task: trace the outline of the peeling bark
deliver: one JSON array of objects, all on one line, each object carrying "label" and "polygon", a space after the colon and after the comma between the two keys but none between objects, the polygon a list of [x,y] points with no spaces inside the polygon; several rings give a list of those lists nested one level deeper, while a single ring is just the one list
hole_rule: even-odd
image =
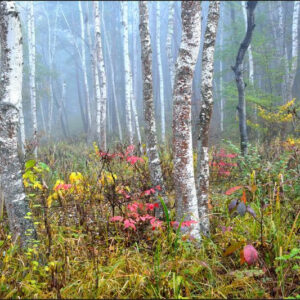
[{"label": "peeling bark", "polygon": [[36,237],[36,233],[31,219],[24,219],[29,211],[29,207],[26,198],[22,179],[21,166],[17,150],[17,136],[19,120],[19,112],[20,102],[22,98],[22,80],[23,60],[22,37],[20,20],[13,1],[0,1],[0,45],[1,47],[0,90],[0,176],[1,190],[4,196],[5,204],[9,220],[10,229],[16,239],[19,235],[22,247],[27,247]]},{"label": "peeling bark", "polygon": [[236,59],[235,66],[232,66],[232,69],[235,75],[235,78],[238,91],[238,105],[237,107],[239,119],[239,126],[241,142],[241,152],[244,157],[248,151],[248,138],[246,120],[246,111],[245,90],[245,86],[243,78],[242,70],[243,62],[244,57],[252,38],[252,34],[255,26],[254,21],[254,10],[257,4],[257,1],[247,1],[247,30],[244,39],[240,45]]},{"label": "peeling bark", "polygon": [[[139,16],[140,22],[139,26],[141,45],[142,72],[143,80],[143,98],[144,108],[145,130],[147,154],[149,159],[149,168],[151,180],[153,186],[160,185],[162,189],[163,195],[165,192],[165,188],[162,174],[160,158],[158,153],[157,140],[156,126],[154,109],[153,94],[152,60],[151,40],[149,26],[149,16],[147,4],[147,1],[139,1]],[[162,210],[156,212],[157,216],[161,215]]]},{"label": "peeling bark", "polygon": [[200,47],[201,31],[201,1],[182,1],[182,10],[181,14],[182,24],[182,34],[181,43],[177,60],[173,94],[173,141],[174,163],[174,176],[176,199],[176,210],[177,220],[180,221],[183,216],[187,219],[195,220],[197,223],[192,225],[189,229],[192,236],[200,240],[200,235],[199,216],[194,173],[192,141],[191,118],[191,108],[192,86],[193,77]]},{"label": "peeling bark", "polygon": [[219,18],[220,14],[220,1],[211,1],[209,7],[207,23],[204,40],[202,55],[202,71],[201,90],[202,100],[199,118],[199,123],[198,150],[197,173],[197,190],[200,225],[201,232],[205,235],[209,235],[208,199],[209,185],[209,162],[208,147],[209,129],[213,108],[213,84],[214,62],[214,58],[215,44]]}]

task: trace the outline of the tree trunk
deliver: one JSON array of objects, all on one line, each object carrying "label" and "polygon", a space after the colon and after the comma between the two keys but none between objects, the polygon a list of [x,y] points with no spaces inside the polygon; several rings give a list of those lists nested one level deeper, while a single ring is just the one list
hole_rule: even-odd
[{"label": "tree trunk", "polygon": [[237,108],[239,117],[239,126],[241,142],[241,152],[244,157],[248,153],[248,138],[246,120],[246,111],[245,90],[245,86],[243,78],[242,70],[243,62],[244,57],[252,38],[252,34],[255,26],[254,21],[254,10],[257,4],[257,1],[247,1],[247,31],[243,41],[240,46],[236,59],[235,66],[231,67],[235,75],[235,78],[238,91],[238,104]]},{"label": "tree trunk", "polygon": [[190,232],[193,237],[200,239],[199,215],[194,173],[191,122],[191,104],[193,73],[194,73],[200,46],[201,32],[201,1],[182,1],[182,10],[181,14],[182,22],[182,34],[181,43],[177,60],[173,94],[173,141],[174,163],[174,176],[176,199],[177,220],[180,221],[183,215],[185,219],[191,219],[197,222],[190,227]]},{"label": "tree trunk", "polygon": [[172,48],[172,41],[174,33],[174,23],[175,5],[175,1],[170,1],[169,4],[169,10],[168,25],[168,29],[166,46],[168,58],[169,71],[170,73],[171,89],[173,92],[174,76],[174,72],[175,66]]},{"label": "tree trunk", "polygon": [[35,157],[37,157],[37,119],[36,98],[35,71],[36,65],[35,33],[34,10],[33,5],[33,1],[30,1],[30,12],[28,15],[28,42],[29,62],[30,84],[31,111],[32,122],[33,138],[33,147],[34,145],[33,152]]},{"label": "tree trunk", "polygon": [[26,217],[29,211],[29,207],[27,202],[22,179],[21,166],[18,155],[17,148],[17,135],[19,119],[19,108],[22,97],[22,82],[23,60],[22,37],[21,26],[18,11],[17,13],[14,1],[0,1],[0,32],[1,61],[0,101],[0,118],[1,122],[0,135],[0,161],[1,189],[4,196],[6,208],[9,220],[10,228],[15,238],[20,237],[22,246],[26,248],[33,240],[37,238],[32,219]]},{"label": "tree trunk", "polygon": [[161,44],[160,39],[161,41],[160,26],[160,3],[158,0],[156,3],[156,38],[157,58],[158,69],[159,87],[159,97],[160,101],[161,121],[161,135],[162,143],[165,143],[166,138],[165,135],[165,111],[164,90],[164,82],[162,65],[161,52]]},{"label": "tree trunk", "polygon": [[199,118],[199,122],[198,153],[197,169],[198,203],[201,233],[209,236],[208,198],[209,182],[209,162],[208,147],[209,129],[213,108],[213,84],[214,62],[214,58],[215,44],[219,18],[220,5],[220,1],[211,1],[209,7],[207,23],[204,40],[202,55],[202,73],[201,88],[202,100]]},{"label": "tree trunk", "polygon": [[120,2],[122,15],[123,38],[123,44],[124,48],[123,53],[124,62],[125,80],[125,112],[126,116],[127,134],[128,135],[130,144],[133,144],[133,137],[132,122],[131,103],[131,99],[130,95],[131,91],[130,84],[131,84],[130,75],[130,63],[129,59],[128,38],[128,5],[127,1],[122,1],[124,2]]},{"label": "tree trunk", "polygon": [[94,7],[95,29],[96,52],[96,56],[97,60],[96,68],[99,67],[100,74],[101,78],[101,88],[100,86],[101,94],[101,104],[100,121],[100,125],[101,129],[100,132],[101,136],[100,137],[100,149],[104,151],[106,150],[106,119],[107,97],[107,90],[106,75],[104,62],[103,55],[101,37],[101,30],[99,10],[99,5],[97,1],[93,2]]},{"label": "tree trunk", "polygon": [[[141,45],[142,70],[143,82],[143,98],[144,108],[145,132],[147,153],[149,160],[149,168],[151,181],[153,186],[159,185],[162,189],[164,195],[165,189],[161,168],[161,164],[158,152],[157,141],[157,137],[154,106],[153,95],[152,59],[152,54],[150,33],[149,26],[149,16],[147,4],[147,1],[139,1],[139,16],[140,22],[139,26]],[[160,215],[162,210],[158,210],[156,215]]]},{"label": "tree trunk", "polygon": [[296,73],[297,69],[298,57],[298,52],[299,46],[298,48],[298,43],[299,25],[298,27],[299,22],[300,2],[298,1],[294,1],[293,17],[292,30],[292,50],[291,61],[292,59],[291,66],[289,76],[288,86],[287,97],[286,102],[291,101],[293,97],[292,92],[293,87]]},{"label": "tree trunk", "polygon": [[84,27],[82,8],[81,1],[79,1],[78,4],[80,16],[81,39],[81,58],[82,68],[84,80],[85,96],[86,112],[87,116],[88,134],[88,139],[90,138],[91,130],[91,118],[90,99],[89,88],[88,84],[87,73],[85,47],[85,25]]},{"label": "tree trunk", "polygon": [[[220,60],[220,79],[219,83],[220,87],[219,86],[220,102],[220,130],[222,134],[224,130],[224,104],[225,104],[223,92],[223,75],[224,77],[223,70],[223,57],[221,57]],[[220,26],[220,50],[223,51],[223,29],[222,31],[223,26]]]}]

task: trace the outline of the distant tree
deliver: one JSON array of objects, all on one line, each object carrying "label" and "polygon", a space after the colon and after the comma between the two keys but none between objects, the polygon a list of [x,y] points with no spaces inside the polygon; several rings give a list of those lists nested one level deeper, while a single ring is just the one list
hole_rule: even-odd
[{"label": "distant tree", "polygon": [[167,39],[166,46],[168,58],[168,63],[170,74],[171,85],[171,89],[173,90],[174,76],[174,72],[175,66],[172,48],[172,41],[174,33],[174,27],[175,21],[174,23],[175,7],[175,1],[169,1],[169,7],[168,26]]},{"label": "distant tree", "polygon": [[198,239],[201,239],[200,231],[198,205],[195,182],[193,159],[191,120],[191,108],[192,86],[193,77],[200,47],[201,31],[201,1],[181,1],[182,10],[181,14],[182,24],[182,36],[176,66],[173,95],[173,142],[174,164],[174,177],[176,198],[176,210],[177,220],[180,221],[183,217],[197,221],[190,228],[191,235]]},{"label": "distant tree", "polygon": [[238,104],[237,108],[239,117],[239,125],[241,144],[241,151],[242,155],[246,155],[248,151],[248,139],[246,119],[246,111],[245,88],[245,84],[243,78],[243,61],[244,57],[252,38],[252,34],[255,26],[254,21],[254,10],[257,4],[257,1],[247,1],[247,31],[243,41],[241,44],[237,55],[235,65],[231,67],[235,75],[235,78],[238,91]]},{"label": "distant tree", "polygon": [[26,198],[22,179],[21,166],[17,149],[17,138],[19,118],[19,109],[22,96],[22,82],[23,60],[22,37],[21,26],[18,11],[17,13],[14,1],[0,1],[0,45],[1,49],[0,66],[0,117],[1,121],[0,136],[1,145],[0,150],[0,176],[1,190],[4,196],[5,205],[9,220],[10,228],[15,238],[20,237],[22,246],[26,246],[30,243],[32,239],[36,239],[36,233],[31,218],[25,218],[29,211],[29,207]]},{"label": "distant tree", "polygon": [[209,162],[208,147],[209,129],[213,107],[213,85],[214,63],[215,44],[219,18],[220,14],[220,1],[210,1],[207,22],[202,53],[202,73],[201,88],[202,100],[199,118],[198,154],[197,169],[197,188],[200,223],[201,232],[208,236],[209,233],[208,200],[209,178]]}]

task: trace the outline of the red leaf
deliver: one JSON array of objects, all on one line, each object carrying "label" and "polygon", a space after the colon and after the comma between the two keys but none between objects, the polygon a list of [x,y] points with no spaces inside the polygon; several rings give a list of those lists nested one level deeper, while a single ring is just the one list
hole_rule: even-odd
[{"label": "red leaf", "polygon": [[244,258],[248,265],[251,265],[255,263],[258,259],[258,253],[256,249],[251,245],[246,245],[243,250]]},{"label": "red leaf", "polygon": [[243,187],[244,186],[237,186],[233,187],[229,189],[225,192],[226,195],[230,195],[236,191],[237,190]]}]

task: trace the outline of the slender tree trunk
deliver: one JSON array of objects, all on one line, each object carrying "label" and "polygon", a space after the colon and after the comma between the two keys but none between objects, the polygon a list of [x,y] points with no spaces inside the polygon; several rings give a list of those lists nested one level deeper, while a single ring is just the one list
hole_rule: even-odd
[{"label": "slender tree trunk", "polygon": [[101,94],[101,101],[100,124],[101,130],[100,133],[101,134],[100,141],[100,147],[104,152],[106,149],[106,119],[107,97],[107,92],[106,75],[104,62],[103,55],[101,37],[101,27],[99,11],[99,5],[97,1],[93,2],[94,7],[95,29],[96,52],[97,56],[97,62],[96,66],[98,66],[100,71],[101,81],[101,88],[100,86]]},{"label": "slender tree trunk", "polygon": [[[254,85],[254,71],[253,58],[251,44],[250,42],[247,52],[248,50],[249,68],[249,81],[252,86]],[[246,1],[241,1],[242,6],[243,14],[245,25],[247,28],[247,16]]]},{"label": "slender tree trunk", "polygon": [[168,29],[166,46],[168,58],[169,71],[170,73],[171,89],[173,92],[174,76],[174,72],[175,66],[172,48],[172,41],[174,33],[174,23],[175,5],[175,1],[169,1],[169,8],[168,25]]},{"label": "slender tree trunk", "polygon": [[177,60],[173,94],[173,141],[174,163],[174,176],[176,199],[177,220],[180,221],[183,215],[185,219],[191,219],[197,222],[190,227],[190,232],[193,237],[200,239],[200,231],[198,205],[195,182],[193,160],[191,120],[191,104],[193,76],[200,46],[201,34],[201,1],[182,1],[182,10],[181,14],[182,22],[182,34],[181,43]]},{"label": "slender tree trunk", "polygon": [[201,86],[202,102],[199,117],[199,122],[200,126],[198,141],[197,181],[198,204],[201,232],[207,236],[209,233],[208,200],[209,182],[209,158],[208,149],[209,129],[213,107],[213,84],[214,62],[214,58],[215,44],[219,18],[220,5],[220,1],[211,1],[209,7],[207,23],[204,40],[202,55],[202,77]]},{"label": "slender tree trunk", "polygon": [[88,83],[87,74],[86,60],[85,45],[85,28],[83,20],[83,16],[81,0],[78,3],[80,18],[81,38],[81,59],[83,75],[84,80],[85,96],[86,112],[87,116],[88,132],[88,139],[90,138],[91,130],[91,115],[90,100],[90,96]]},{"label": "slender tree trunk", "polygon": [[[140,146],[140,150],[142,151],[141,144],[142,143],[141,138],[139,121],[137,107],[137,102],[135,90],[134,85],[134,76],[136,76],[137,69],[136,64],[138,58],[137,57],[137,50],[136,46],[135,29],[136,22],[133,19],[132,26],[132,38],[133,50],[132,61],[133,59],[132,66],[132,70],[130,78],[131,78],[131,92],[132,106],[132,110],[137,134],[138,142]],[[137,13],[135,14],[136,11],[134,11],[134,16],[138,14]]]},{"label": "slender tree trunk", "polygon": [[[143,82],[143,97],[144,109],[145,131],[147,154],[149,158],[149,168],[151,181],[153,186],[159,185],[162,189],[164,195],[165,189],[162,173],[161,164],[158,152],[157,141],[157,137],[154,106],[153,95],[152,59],[152,54],[150,33],[149,26],[149,16],[147,4],[147,1],[139,1],[139,19],[140,21],[139,26],[141,45],[142,70]],[[161,209],[157,211],[156,215],[159,216],[162,210]]]},{"label": "slender tree trunk", "polygon": [[60,101],[58,101],[58,113],[62,128],[63,132],[65,139],[68,135],[65,122],[64,123],[63,112],[63,108],[65,100],[66,92],[66,83],[67,82],[63,81],[62,88],[62,95]]},{"label": "slender tree trunk", "polygon": [[162,143],[165,143],[166,138],[165,135],[166,135],[165,130],[165,111],[164,90],[164,82],[162,65],[161,52],[161,44],[160,23],[160,3],[158,0],[156,3],[156,38],[157,58],[158,69],[159,85],[159,97],[160,101],[161,119],[161,133]]},{"label": "slender tree trunk", "polygon": [[132,124],[131,103],[131,99],[130,95],[131,91],[130,84],[131,84],[130,75],[130,63],[129,59],[128,38],[128,5],[127,1],[122,1],[124,2],[120,2],[122,15],[123,38],[123,43],[124,47],[123,54],[124,61],[125,81],[125,112],[126,116],[127,134],[128,135],[130,144],[133,144],[133,135]]},{"label": "slender tree trunk", "polygon": [[243,41],[241,44],[237,54],[235,66],[231,67],[235,75],[235,78],[238,91],[238,97],[239,99],[237,108],[239,117],[239,126],[241,142],[241,152],[243,156],[247,154],[248,150],[248,138],[246,120],[246,111],[245,90],[245,86],[243,78],[242,70],[243,62],[244,57],[252,38],[252,34],[255,26],[254,21],[254,10],[257,4],[257,1],[247,1],[247,31]]},{"label": "slender tree trunk", "polygon": [[33,152],[35,157],[37,157],[37,119],[36,98],[36,94],[35,71],[36,58],[35,43],[35,29],[34,14],[33,1],[30,1],[30,12],[28,16],[28,42],[29,62],[30,84],[31,111],[32,124],[33,136],[33,146],[34,144]]},{"label": "slender tree trunk", "polygon": [[299,23],[300,2],[298,1],[294,1],[293,17],[292,30],[292,52],[291,59],[292,59],[290,71],[289,75],[288,86],[287,97],[286,101],[290,101],[293,97],[292,92],[293,87],[296,73],[297,69],[298,58],[298,54],[299,46],[298,48]]},{"label": "slender tree trunk", "polygon": [[25,218],[30,209],[27,202],[22,179],[21,165],[19,159],[17,149],[17,140],[19,117],[19,109],[22,96],[22,82],[23,60],[22,37],[21,26],[18,11],[17,13],[14,1],[0,1],[0,37],[1,57],[0,61],[1,65],[0,70],[0,115],[1,119],[0,138],[1,143],[0,152],[0,162],[1,190],[4,196],[6,208],[9,220],[10,228],[15,238],[20,237],[22,246],[26,247],[32,240],[37,238],[32,219]]}]

